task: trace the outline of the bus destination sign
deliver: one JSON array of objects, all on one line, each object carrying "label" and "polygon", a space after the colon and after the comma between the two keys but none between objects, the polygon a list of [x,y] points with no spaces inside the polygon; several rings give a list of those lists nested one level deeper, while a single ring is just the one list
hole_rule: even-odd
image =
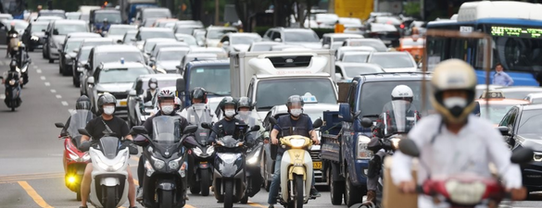
[{"label": "bus destination sign", "polygon": [[530,38],[542,38],[542,29],[538,28],[515,27],[503,26],[491,26],[491,35],[494,36],[509,37]]}]

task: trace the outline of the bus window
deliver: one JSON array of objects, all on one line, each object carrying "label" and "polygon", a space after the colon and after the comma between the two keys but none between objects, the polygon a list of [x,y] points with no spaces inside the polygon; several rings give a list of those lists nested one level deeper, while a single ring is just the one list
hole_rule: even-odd
[{"label": "bus window", "polygon": [[448,58],[455,58],[463,60],[468,62],[467,57],[467,39],[451,39],[450,44],[450,57]]}]

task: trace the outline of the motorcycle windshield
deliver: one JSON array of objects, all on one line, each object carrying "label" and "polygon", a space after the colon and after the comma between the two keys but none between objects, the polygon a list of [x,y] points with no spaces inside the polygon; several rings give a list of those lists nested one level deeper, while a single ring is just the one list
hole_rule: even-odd
[{"label": "motorcycle windshield", "polygon": [[80,136],[82,135],[78,132],[78,129],[84,129],[89,121],[92,119],[92,113],[88,110],[77,110],[72,113],[70,120],[69,126],[67,130],[68,134],[72,137],[74,138]]},{"label": "motorcycle windshield", "polygon": [[221,142],[222,142],[222,146],[229,148],[234,148],[238,146],[239,141],[234,138],[233,136],[229,135],[222,137],[218,140]]},{"label": "motorcycle windshield", "polygon": [[210,123],[212,122],[212,118],[211,114],[210,109],[206,104],[194,104],[186,110],[187,114],[187,119],[190,124],[197,125],[198,129],[195,133],[196,139],[199,144],[205,146],[207,143],[207,138],[209,137],[210,131],[201,127],[201,123],[205,122],[206,123]]},{"label": "motorcycle windshield", "polygon": [[102,153],[109,159],[113,159],[116,156],[119,144],[119,139],[116,137],[104,137],[100,139]]},{"label": "motorcycle windshield", "polygon": [[237,119],[241,120],[250,127],[252,127],[256,125],[259,125],[258,121],[258,117],[259,118],[257,113],[255,110],[246,112],[241,111],[240,110],[236,116]]},{"label": "motorcycle windshield", "polygon": [[153,119],[153,139],[158,142],[165,143],[172,143],[180,141],[181,130],[180,127],[180,121],[179,117],[173,116],[158,116]]},{"label": "motorcycle windshield", "polygon": [[416,124],[418,116],[417,117],[417,112],[414,108],[408,101],[400,100],[394,100],[385,105],[384,110],[381,116],[382,121],[384,125],[384,134],[387,136],[394,134],[401,133],[408,133],[412,127]]}]

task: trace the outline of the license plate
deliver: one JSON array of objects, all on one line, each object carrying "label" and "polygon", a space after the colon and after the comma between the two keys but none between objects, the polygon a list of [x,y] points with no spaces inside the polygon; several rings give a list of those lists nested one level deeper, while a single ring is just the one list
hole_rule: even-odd
[{"label": "license plate", "polygon": [[322,169],[322,162],[313,162],[313,169]]},{"label": "license plate", "polygon": [[124,100],[119,102],[119,106],[127,106],[127,102],[128,101]]},{"label": "license plate", "polygon": [[205,161],[204,162],[200,162],[200,164],[207,164],[209,162]]},{"label": "license plate", "polygon": [[357,29],[355,28],[349,28],[348,31],[357,31]]}]

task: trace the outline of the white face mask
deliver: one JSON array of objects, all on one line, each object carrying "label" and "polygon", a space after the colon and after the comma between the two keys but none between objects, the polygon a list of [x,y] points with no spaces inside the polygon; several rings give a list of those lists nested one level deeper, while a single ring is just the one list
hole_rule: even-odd
[{"label": "white face mask", "polygon": [[115,107],[111,106],[107,106],[103,108],[104,113],[108,115],[112,115],[114,113],[115,109]]},{"label": "white face mask", "polygon": [[157,85],[155,83],[151,83],[150,86],[151,89],[156,89]]},{"label": "white face mask", "polygon": [[230,118],[234,116],[235,114],[235,110],[231,109],[227,109],[229,110],[225,110],[225,116]]},{"label": "white face mask", "polygon": [[449,109],[457,106],[458,107],[462,108],[466,107],[467,103],[467,100],[465,98],[459,97],[449,97],[451,98],[446,98],[443,102],[444,106]]},{"label": "white face mask", "polygon": [[302,109],[291,109],[290,111],[291,115],[294,115],[292,116],[297,117],[301,115],[302,111]]},{"label": "white face mask", "polygon": [[162,104],[161,109],[164,114],[171,114],[173,112],[174,108],[174,106],[172,105],[163,105]]}]

